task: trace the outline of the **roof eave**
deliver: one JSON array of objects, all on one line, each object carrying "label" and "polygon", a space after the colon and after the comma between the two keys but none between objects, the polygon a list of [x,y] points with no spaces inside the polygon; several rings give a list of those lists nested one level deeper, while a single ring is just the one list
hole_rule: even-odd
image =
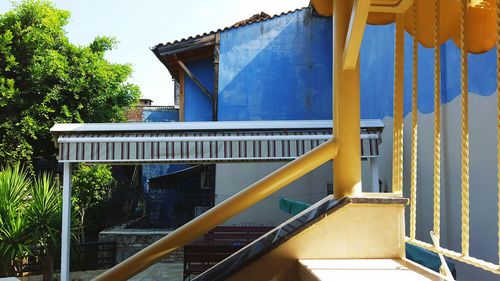
[{"label": "roof eave", "polygon": [[161,44],[157,45],[151,49],[156,56],[166,67],[174,79],[177,79],[177,67],[171,63],[172,60],[176,61],[178,56],[181,56],[193,51],[208,47],[214,46],[216,43],[216,32],[209,34],[204,36],[192,38],[178,42],[173,43],[165,45]]},{"label": "roof eave", "polygon": [[177,55],[181,53],[204,47],[215,45],[215,33],[212,33],[205,36],[193,38],[182,41],[176,43],[165,45],[160,44],[160,45],[155,46],[153,50],[156,50],[157,55],[162,56],[160,57],[166,56]]}]

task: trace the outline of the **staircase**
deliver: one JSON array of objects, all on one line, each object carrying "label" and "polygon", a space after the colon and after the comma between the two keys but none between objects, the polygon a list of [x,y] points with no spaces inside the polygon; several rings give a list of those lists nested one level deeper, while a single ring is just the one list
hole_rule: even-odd
[{"label": "staircase", "polygon": [[348,197],[336,200],[330,195],[288,220],[268,233],[197,277],[194,280],[309,280],[343,280],[347,278],[354,280],[446,280],[442,276],[404,258],[405,245],[404,228],[404,208],[408,199],[384,194],[365,194],[359,197]]}]

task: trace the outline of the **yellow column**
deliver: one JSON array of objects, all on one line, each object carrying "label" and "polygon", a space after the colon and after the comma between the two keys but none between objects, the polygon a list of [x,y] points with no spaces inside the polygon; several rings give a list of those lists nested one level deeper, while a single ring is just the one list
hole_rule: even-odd
[{"label": "yellow column", "polygon": [[353,0],[343,0],[341,1],[333,1],[334,8],[333,25],[333,46],[334,50],[333,59],[333,108],[334,132],[339,148],[337,156],[334,162],[334,197],[339,198],[361,193],[361,168],[360,135],[360,96],[359,59],[355,68],[351,70],[343,70],[342,63],[343,52],[353,6]]}]

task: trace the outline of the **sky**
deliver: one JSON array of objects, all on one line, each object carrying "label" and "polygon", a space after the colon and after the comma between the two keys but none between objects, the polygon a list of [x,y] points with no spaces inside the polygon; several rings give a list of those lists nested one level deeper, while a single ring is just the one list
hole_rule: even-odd
[{"label": "sky", "polygon": [[[79,45],[88,45],[97,36],[111,36],[116,38],[119,43],[116,49],[109,52],[105,58],[116,63],[128,63],[133,66],[134,72],[129,82],[136,84],[141,88],[142,96],[153,100],[153,105],[173,105],[173,96],[174,88],[171,76],[165,67],[149,49],[160,43],[165,43],[219,29],[233,24],[263,11],[272,15],[309,5],[309,0],[249,0],[245,1],[225,0],[184,0],[180,1],[164,0],[52,0],[56,7],[72,12],[70,22],[65,28],[69,39],[72,43]],[[12,0],[0,0],[0,14],[12,9]]]}]

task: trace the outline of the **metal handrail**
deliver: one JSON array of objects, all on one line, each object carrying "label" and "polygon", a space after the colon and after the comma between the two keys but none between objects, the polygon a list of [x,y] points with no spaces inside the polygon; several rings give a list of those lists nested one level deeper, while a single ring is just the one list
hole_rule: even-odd
[{"label": "metal handrail", "polygon": [[98,276],[94,280],[125,280],[139,273],[179,248],[193,241],[216,226],[235,216],[273,193],[277,191],[328,161],[333,159],[337,155],[338,145],[334,139],[331,139],[287,164],[219,204],[215,206],[200,216],[196,218],[149,246],[124,261]]}]

